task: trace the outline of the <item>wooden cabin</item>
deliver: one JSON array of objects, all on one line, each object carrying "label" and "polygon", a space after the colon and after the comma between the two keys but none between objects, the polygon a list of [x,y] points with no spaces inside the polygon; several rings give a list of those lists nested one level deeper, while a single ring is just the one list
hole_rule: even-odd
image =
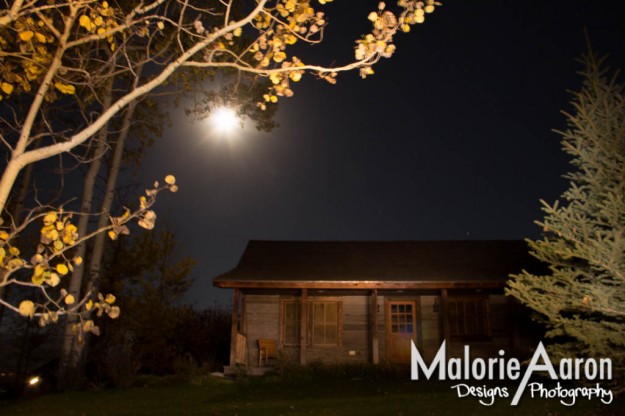
[{"label": "wooden cabin", "polygon": [[[236,268],[213,279],[215,287],[234,289],[233,301],[230,366],[226,372],[244,364],[250,373],[263,373],[262,368],[273,365],[271,357],[304,365],[316,361],[327,363],[410,363],[410,340],[414,341],[425,359],[430,360],[438,350],[443,340],[447,340],[448,356],[460,355],[464,345],[471,345],[471,353],[492,357],[503,348],[508,356],[521,356],[536,342],[524,335],[522,322],[527,321],[527,313],[511,298],[504,296],[504,287],[509,274],[534,267],[537,263],[529,254],[523,241],[423,241],[367,242],[250,241]],[[271,349],[275,357],[267,356]]]}]

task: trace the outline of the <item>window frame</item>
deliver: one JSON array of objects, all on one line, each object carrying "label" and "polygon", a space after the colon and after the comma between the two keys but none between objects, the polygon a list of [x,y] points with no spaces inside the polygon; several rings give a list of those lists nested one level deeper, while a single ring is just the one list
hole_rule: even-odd
[{"label": "window frame", "polygon": [[[490,303],[488,295],[450,295],[447,300],[447,311],[446,315],[451,341],[460,342],[487,342],[492,340],[490,320]],[[457,313],[458,306],[462,306],[462,314]],[[474,314],[469,313],[469,308],[473,308]]]},{"label": "window frame", "polygon": [[[338,347],[343,345],[343,301],[339,298],[308,298],[306,305],[307,321],[305,345],[312,348],[317,348]],[[331,304],[336,305],[336,343],[317,342],[315,339],[315,326],[314,307],[319,304]],[[280,320],[279,324],[280,344],[287,347],[296,347],[301,345],[301,340],[300,323],[296,326],[297,339],[295,343],[291,343],[287,338],[287,325],[295,324],[294,320],[288,323],[286,309],[289,305],[295,305],[297,311],[296,315],[297,317],[296,321],[301,321],[301,300],[297,298],[282,298],[280,304]]]}]

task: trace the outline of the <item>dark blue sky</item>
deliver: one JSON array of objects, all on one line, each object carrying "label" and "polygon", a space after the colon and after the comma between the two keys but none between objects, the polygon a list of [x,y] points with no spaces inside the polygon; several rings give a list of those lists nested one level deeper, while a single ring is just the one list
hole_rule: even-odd
[{"label": "dark blue sky", "polygon": [[[269,133],[256,133],[250,126],[227,142],[210,135],[207,128],[174,114],[172,126],[149,153],[140,175],[149,182],[171,172],[178,177],[180,193],[161,197],[156,209],[161,217],[168,217],[186,252],[200,261],[194,273],[196,282],[187,298],[200,306],[229,303],[230,293],[212,287],[211,278],[234,267],[249,239],[316,240],[417,240],[516,239],[538,236],[539,228],[532,223],[541,216],[539,198],[553,202],[567,186],[561,177],[569,168],[554,130],[562,128],[565,121],[559,110],[568,109],[569,91],[579,87],[577,59],[585,49],[584,30],[586,26],[596,51],[610,54],[609,65],[625,69],[623,6],[615,1],[448,1],[410,34],[399,38],[395,57],[377,66],[375,75],[363,81],[355,73],[340,76],[337,86],[309,79],[296,86],[294,98],[281,100],[278,116],[280,127]],[[315,47],[310,55],[325,62],[345,62],[353,56],[353,42],[367,27],[366,15],[378,3],[337,0],[324,7],[330,22],[325,36],[329,45]]]}]

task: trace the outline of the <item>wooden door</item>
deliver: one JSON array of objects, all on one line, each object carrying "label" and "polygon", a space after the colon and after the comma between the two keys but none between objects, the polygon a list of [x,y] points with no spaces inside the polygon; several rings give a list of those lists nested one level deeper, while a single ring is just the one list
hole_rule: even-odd
[{"label": "wooden door", "polygon": [[410,340],[416,341],[416,301],[410,301],[402,300],[400,301],[389,301],[386,308],[387,358],[390,363],[410,363],[411,347]]}]

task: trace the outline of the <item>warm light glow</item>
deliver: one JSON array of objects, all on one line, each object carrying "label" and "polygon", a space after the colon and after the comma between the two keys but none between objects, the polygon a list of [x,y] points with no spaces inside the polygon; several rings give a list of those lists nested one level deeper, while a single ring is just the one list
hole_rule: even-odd
[{"label": "warm light glow", "polygon": [[28,380],[27,384],[30,386],[34,386],[40,383],[41,380],[40,377],[36,376],[34,376],[29,379]]},{"label": "warm light glow", "polygon": [[239,120],[237,116],[235,111],[231,108],[225,107],[219,107],[213,111],[209,119],[210,122],[217,132],[222,133],[227,133],[232,132],[236,128],[239,123]]}]

